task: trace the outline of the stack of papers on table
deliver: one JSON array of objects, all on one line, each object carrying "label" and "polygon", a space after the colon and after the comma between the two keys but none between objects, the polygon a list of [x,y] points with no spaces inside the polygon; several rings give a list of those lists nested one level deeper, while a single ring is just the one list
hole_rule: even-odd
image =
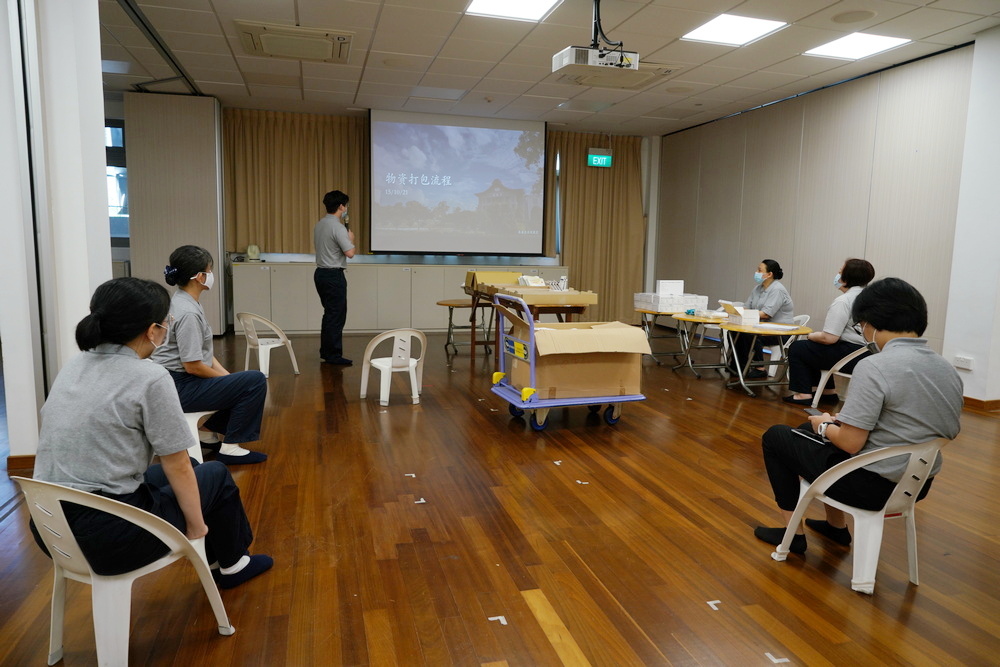
[{"label": "stack of papers on table", "polygon": [[780,331],[788,331],[798,329],[798,325],[792,325],[776,323],[761,323],[754,325],[756,328],[773,330]]}]

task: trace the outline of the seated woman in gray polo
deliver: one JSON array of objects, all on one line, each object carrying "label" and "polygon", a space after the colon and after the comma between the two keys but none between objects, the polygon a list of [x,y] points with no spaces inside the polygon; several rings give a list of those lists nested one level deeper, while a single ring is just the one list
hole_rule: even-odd
[{"label": "seated woman in gray polo", "polygon": [[202,293],[214,286],[213,261],[207,250],[196,246],[182,246],[174,251],[164,272],[167,283],[178,287],[171,299],[170,310],[173,321],[167,341],[153,353],[152,359],[167,369],[174,381],[184,412],[217,411],[205,423],[204,428],[209,430],[202,438],[205,444],[220,442],[214,434],[222,434],[220,449],[215,459],[230,465],[259,463],[267,459],[266,454],[246,449],[241,445],[259,440],[267,386],[265,376],[257,370],[229,373],[214,356],[212,331],[199,300]]}]

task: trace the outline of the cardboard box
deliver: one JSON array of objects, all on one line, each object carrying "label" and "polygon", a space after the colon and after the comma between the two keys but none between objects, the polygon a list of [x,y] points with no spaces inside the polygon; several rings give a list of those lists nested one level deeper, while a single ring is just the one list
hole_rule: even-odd
[{"label": "cardboard box", "polygon": [[497,271],[467,271],[465,287],[470,290],[477,290],[481,284],[508,285],[518,285],[518,280],[523,274],[520,272]]},{"label": "cardboard box", "polygon": [[513,286],[498,286],[497,292],[521,298],[527,305],[590,305],[598,303],[598,296],[595,292],[573,290],[555,291],[547,287],[541,288]]},{"label": "cardboard box", "polygon": [[[641,393],[641,355],[650,353],[649,343],[642,329],[619,322],[601,323],[573,322],[569,323],[547,323],[535,327],[536,366],[536,397],[543,399],[578,398],[631,395]],[[530,365],[527,360],[508,355],[510,384],[519,390],[530,385]],[[519,319],[513,319],[513,335],[526,340],[529,326]]]},{"label": "cardboard box", "polygon": [[656,280],[656,294],[661,295],[679,295],[684,294],[684,280]]}]

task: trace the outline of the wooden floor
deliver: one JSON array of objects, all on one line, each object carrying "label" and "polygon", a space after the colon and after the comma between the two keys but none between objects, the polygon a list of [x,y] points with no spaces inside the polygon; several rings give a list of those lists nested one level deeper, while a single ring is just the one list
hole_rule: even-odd
[{"label": "wooden floor", "polygon": [[[908,585],[902,524],[888,523],[874,597],[850,591],[851,551],[810,534],[808,553],[779,564],[752,534],[753,526],[780,522],[762,467],[759,436],[770,424],[802,422],[804,414],[767,392],[755,399],[725,388],[717,376],[695,377],[644,361],[644,402],[626,404],[620,424],[609,426],[583,408],[553,410],[547,431],[535,432],[488,389],[492,362],[463,353],[447,360],[438,334],[431,335],[421,404],[411,405],[402,375],[395,378],[390,406],[378,405],[377,373],[366,401],[358,398],[361,369],[318,365],[316,336],[294,338],[303,375],[293,377],[284,351],[275,351],[261,446],[271,457],[264,465],[233,468],[257,537],[253,549],[275,557],[273,571],[222,596],[237,634],[220,637],[191,569],[182,562],[137,582],[133,596],[130,662],[137,665],[775,665],[996,665],[1000,659],[1000,417],[965,411],[961,436],[947,448],[944,470],[917,514],[921,585]],[[52,566],[30,540],[24,503],[4,474],[0,487],[0,665],[45,665]],[[96,664],[89,587],[69,582],[64,665]],[[231,369],[243,361],[243,340],[221,339],[222,359]],[[346,354],[359,361],[368,337],[348,337]]]}]

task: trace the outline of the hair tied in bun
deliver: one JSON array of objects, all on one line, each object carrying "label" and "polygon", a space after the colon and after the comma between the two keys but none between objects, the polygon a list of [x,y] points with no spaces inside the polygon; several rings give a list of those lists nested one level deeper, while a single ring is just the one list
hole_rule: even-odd
[{"label": "hair tied in bun", "polygon": [[168,265],[164,267],[164,276],[170,278],[168,277],[173,277],[177,275],[178,269],[172,266]]}]

